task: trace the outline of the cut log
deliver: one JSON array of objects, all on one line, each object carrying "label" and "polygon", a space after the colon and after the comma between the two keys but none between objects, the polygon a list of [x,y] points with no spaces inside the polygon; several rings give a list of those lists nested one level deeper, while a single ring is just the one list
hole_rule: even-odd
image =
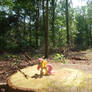
[{"label": "cut log", "polygon": [[[77,67],[75,69],[70,66],[70,68],[68,65],[62,66],[64,65],[59,66],[58,64],[58,66],[54,66],[54,71],[56,72],[52,75],[46,76],[42,76],[38,75],[41,73],[37,70],[37,66],[38,65],[32,66],[22,69],[21,71],[25,73],[26,76],[27,74],[27,77],[23,76],[25,75],[19,71],[14,74],[8,78],[8,80],[9,92],[77,92],[78,89],[78,92],[84,92],[86,89],[86,92],[91,92],[92,88],[92,74],[89,74],[84,71],[80,70],[78,70],[79,65],[73,65],[73,67]],[[86,66],[85,70],[87,68]],[[83,65],[82,67],[84,67]]]},{"label": "cut log", "polygon": [[7,83],[0,83],[0,92],[4,92],[8,90],[8,86]]},{"label": "cut log", "polygon": [[0,88],[5,88],[7,85],[7,83],[0,83]]}]

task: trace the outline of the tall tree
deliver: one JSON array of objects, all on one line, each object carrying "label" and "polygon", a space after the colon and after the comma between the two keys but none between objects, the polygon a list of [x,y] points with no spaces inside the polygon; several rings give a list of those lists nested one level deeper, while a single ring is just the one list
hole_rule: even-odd
[{"label": "tall tree", "polygon": [[68,0],[66,0],[66,23],[67,35],[67,43],[69,46],[69,18],[68,5]]},{"label": "tall tree", "polygon": [[43,38],[45,35],[45,0],[42,0],[42,30],[41,34],[40,32],[41,36],[40,44],[43,45],[44,43],[43,44],[44,40]]},{"label": "tall tree", "polygon": [[45,16],[44,7],[45,9],[44,4],[44,0],[42,0],[42,4],[43,14],[43,30],[45,30]]},{"label": "tall tree", "polygon": [[39,40],[38,36],[39,26],[39,0],[37,0],[37,4],[36,15],[36,24],[35,22],[36,26],[35,24],[36,31],[35,36],[36,44],[36,48],[38,48],[38,38]]},{"label": "tall tree", "polygon": [[55,34],[54,25],[55,13],[55,0],[52,0],[52,36],[53,48],[55,45]]},{"label": "tall tree", "polygon": [[87,3],[87,9],[88,7],[87,11],[88,19],[87,18],[88,23],[89,35],[89,40],[90,44],[88,45],[92,45],[92,1],[89,0]]},{"label": "tall tree", "polygon": [[48,19],[49,11],[48,6],[49,0],[47,0],[46,3],[46,25],[45,38],[45,58],[48,58]]}]

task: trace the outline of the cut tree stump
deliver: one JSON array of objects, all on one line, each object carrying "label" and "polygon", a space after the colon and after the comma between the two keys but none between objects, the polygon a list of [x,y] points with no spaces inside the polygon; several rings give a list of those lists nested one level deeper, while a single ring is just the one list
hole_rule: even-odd
[{"label": "cut tree stump", "polygon": [[0,83],[0,88],[5,88],[7,85],[7,83]]},{"label": "cut tree stump", "polygon": [[[92,73],[87,72],[85,71],[89,71],[88,68],[88,66],[82,66],[82,64],[79,68],[79,65],[66,65],[54,64],[54,69],[55,73],[52,75],[46,76],[42,76],[42,77],[38,74],[40,74],[38,70],[37,69],[37,65],[28,67],[21,70],[21,71],[25,73],[25,75],[19,71],[14,74],[8,78],[8,80],[9,92],[92,92]],[[25,76],[26,74],[26,78]]]},{"label": "cut tree stump", "polygon": [[8,86],[7,83],[0,83],[0,92],[4,92],[8,90]]}]

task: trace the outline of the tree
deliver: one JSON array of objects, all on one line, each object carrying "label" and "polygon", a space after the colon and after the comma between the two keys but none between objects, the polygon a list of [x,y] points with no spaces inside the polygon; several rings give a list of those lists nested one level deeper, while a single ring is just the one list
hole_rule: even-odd
[{"label": "tree", "polygon": [[87,18],[86,7],[81,7],[78,11],[77,13],[76,11],[76,18],[75,16],[76,22],[76,27],[78,31],[77,36],[76,34],[75,44],[76,42],[76,47],[81,48],[79,49],[83,49],[88,48],[89,44],[89,36],[88,25],[87,21],[88,19]]},{"label": "tree", "polygon": [[36,48],[38,48],[38,41],[39,37],[38,39],[39,34],[38,36],[39,28],[39,0],[37,0],[36,5],[37,3],[36,7],[37,5],[36,10],[36,19],[35,26],[36,30],[34,31],[36,31],[35,36],[36,44]]},{"label": "tree", "polygon": [[[1,44],[0,46],[0,50],[4,50],[13,52],[18,51],[18,52],[23,51],[34,49],[38,49],[38,47],[40,47],[42,51],[44,45],[45,49],[45,56],[47,59],[48,55],[48,45],[49,43],[49,47],[53,45],[53,47],[62,48],[67,45],[66,44],[66,43],[70,46],[75,46],[80,47],[84,46],[87,47],[92,45],[92,11],[92,1],[88,1],[87,6],[85,7],[77,8],[73,8],[71,4],[71,0],[57,0],[59,1],[53,0],[49,1],[49,0],[8,0],[0,0],[0,40]],[[49,9],[50,7],[50,11]],[[48,21],[49,19],[49,23]]]},{"label": "tree", "polygon": [[69,46],[69,18],[68,5],[68,0],[66,0],[66,23],[67,35],[67,43]]},{"label": "tree", "polygon": [[49,0],[47,0],[46,3],[46,25],[45,38],[45,58],[48,58],[48,21],[49,11],[48,6]]},{"label": "tree", "polygon": [[92,45],[92,1],[88,1],[87,4],[87,12],[88,20],[87,18],[88,23],[89,35],[89,45]]},{"label": "tree", "polygon": [[55,45],[55,29],[54,25],[55,21],[54,23],[55,19],[55,0],[52,0],[52,36],[53,48]]}]

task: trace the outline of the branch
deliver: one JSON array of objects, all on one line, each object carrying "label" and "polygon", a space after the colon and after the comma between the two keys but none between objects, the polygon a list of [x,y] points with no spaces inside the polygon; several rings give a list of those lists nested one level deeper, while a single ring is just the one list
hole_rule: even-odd
[{"label": "branch", "polygon": [[17,66],[15,66],[18,71],[23,74],[26,79],[28,79],[28,75],[27,75]]}]

